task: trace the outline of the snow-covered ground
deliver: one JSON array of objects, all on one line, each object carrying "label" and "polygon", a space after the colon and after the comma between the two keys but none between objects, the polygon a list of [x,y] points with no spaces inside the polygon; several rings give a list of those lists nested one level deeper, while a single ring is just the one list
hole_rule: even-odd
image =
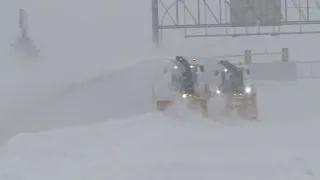
[{"label": "snow-covered ground", "polygon": [[[319,157],[320,144],[316,142],[319,135],[318,128],[320,124],[316,104],[317,87],[311,82],[301,81],[298,85],[290,86],[261,87],[259,91],[259,112],[262,120],[258,122],[249,122],[236,118],[204,119],[194,114],[183,111],[171,116],[152,112],[152,105],[146,102],[152,97],[141,100],[142,94],[134,99],[127,98],[129,103],[119,103],[119,107],[115,107],[109,112],[105,105],[109,103],[100,96],[108,89],[108,77],[86,84],[78,84],[72,91],[59,98],[55,104],[41,109],[35,119],[25,119],[26,123],[19,120],[21,127],[14,128],[18,135],[13,136],[0,151],[0,179],[10,180],[17,179],[29,180],[46,179],[115,179],[231,179],[307,179],[318,179],[320,171],[319,166]],[[104,122],[39,132],[31,132],[40,130],[91,122],[105,116]],[[129,74],[139,76],[135,72],[140,70],[139,66],[135,66],[130,70],[125,70]],[[213,101],[209,111],[218,111],[215,107],[218,103]],[[145,85],[137,89],[133,88],[134,93],[149,87]],[[79,105],[77,99],[85,100],[89,104]],[[122,109],[129,118],[123,118],[120,114]],[[137,107],[131,102],[135,102],[145,107]],[[97,98],[83,98],[83,94]],[[113,110],[116,118],[110,119]],[[71,104],[75,108],[72,112],[70,108]],[[43,122],[38,121],[42,117]],[[118,77],[115,72],[114,77]]]},{"label": "snow-covered ground", "polygon": [[166,179],[170,180],[179,179],[224,179],[228,180],[235,179],[269,180],[318,179],[320,171],[319,156],[320,147],[317,141],[319,123],[318,119],[308,120],[298,122],[284,123],[279,119],[279,123],[269,123],[265,122],[234,126],[233,127],[222,125],[216,122],[198,118],[187,117],[174,118],[154,113],[148,113],[125,119],[117,119],[92,125],[61,129],[44,132],[18,135],[11,139],[6,147],[1,150],[0,167],[0,179],[9,180],[17,179],[22,180],[59,179],[63,180],[90,179],[94,180],[113,179]]},{"label": "snow-covered ground", "polygon": [[[284,47],[290,47],[290,60],[317,60],[318,53],[313,47],[319,42],[312,35],[298,36],[192,39],[184,40],[181,32],[164,33],[164,46],[159,49],[152,48],[151,39],[150,0],[109,2],[96,0],[86,1],[63,1],[18,0],[7,2],[5,6],[0,6],[0,18],[2,25],[0,48],[0,81],[2,85],[0,89],[0,180],[28,180],[57,179],[64,180],[83,179],[87,180],[112,179],[247,179],[289,180],[296,179],[320,179],[318,131],[319,124],[318,95],[320,89],[317,80],[307,81],[299,81],[297,85],[283,86],[264,86],[259,88],[258,98],[260,122],[243,121],[235,117],[221,118],[218,101],[212,101],[209,110],[214,117],[210,120],[182,111],[175,117],[153,112],[151,85],[154,78],[163,69],[158,69],[161,59],[149,57],[182,55],[189,56],[210,56],[241,53],[246,49],[260,52],[265,50],[278,51]],[[22,62],[12,58],[7,50],[18,33],[18,11],[20,7],[25,8],[29,15],[29,24],[30,34],[41,51],[44,60],[36,63]],[[280,57],[266,57],[274,60]]]}]

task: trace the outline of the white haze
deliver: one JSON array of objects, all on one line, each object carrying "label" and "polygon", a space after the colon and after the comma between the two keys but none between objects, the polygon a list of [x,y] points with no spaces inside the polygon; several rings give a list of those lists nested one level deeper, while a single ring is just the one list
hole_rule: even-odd
[{"label": "white haze", "polygon": [[[182,55],[195,56],[210,56],[239,53],[249,48],[255,52],[267,51],[279,51],[284,47],[289,47],[291,60],[318,60],[318,35],[268,37],[270,36],[229,38],[183,39],[183,31],[168,31],[164,33],[164,43],[162,48],[156,50],[152,44],[151,29],[151,8],[150,0],[133,1],[129,0],[115,1],[95,0],[87,1],[65,0],[10,0],[0,4],[0,20],[1,24],[0,43],[0,143],[5,146],[0,151],[0,179],[14,180],[19,179],[101,179],[255,179],[316,179],[319,175],[319,146],[317,142],[319,122],[318,101],[317,97],[320,89],[316,81],[309,82],[303,81],[293,86],[261,87],[258,93],[259,113],[262,122],[243,126],[243,121],[236,119],[223,119],[210,122],[182,111],[180,118],[151,113],[154,109],[152,104],[151,85],[153,78],[163,70],[157,68],[162,59],[149,57]],[[18,24],[18,8],[25,8],[29,17],[29,33],[41,51],[42,60],[38,62],[25,62],[14,58],[10,52],[10,45],[19,33]],[[104,123],[76,128],[67,126],[96,123],[100,121]],[[219,108],[210,106],[210,112],[220,116]],[[275,56],[267,56],[268,60],[280,59]],[[67,127],[53,131],[44,130]],[[242,124],[235,127],[227,126]]]},{"label": "white haze", "polygon": [[[115,1],[109,2],[100,0],[84,1],[67,0],[65,1],[13,0],[1,4],[0,9],[1,32],[0,37],[0,66],[1,78],[0,100],[1,114],[4,124],[3,128],[8,126],[8,120],[11,128],[20,126],[22,121],[30,126],[34,126],[46,118],[46,122],[56,121],[52,116],[63,117],[60,113],[52,110],[39,117],[33,119],[32,123],[27,121],[28,117],[23,113],[41,113],[39,107],[50,109],[46,103],[56,97],[59,92],[69,88],[71,83],[87,83],[88,79],[96,78],[106,74],[110,71],[127,67],[154,56],[166,56],[185,55],[210,56],[228,54],[241,53],[246,49],[250,49],[256,52],[267,51],[280,51],[282,47],[290,47],[290,59],[295,60],[317,60],[318,54],[316,47],[318,35],[290,36],[271,37],[267,36],[255,37],[192,39],[184,39],[182,30],[165,31],[163,48],[155,49],[152,43],[151,30],[151,8],[150,0],[130,1]],[[29,34],[41,51],[42,60],[38,62],[24,62],[14,58],[10,53],[10,45],[19,33],[18,24],[18,8],[23,8],[28,12]],[[92,106],[78,108],[70,103],[60,103],[59,108],[64,110],[63,122],[77,121],[71,118],[74,113],[67,107],[73,106],[72,110],[77,111],[78,116],[85,114],[91,119],[100,120],[110,117],[106,114],[94,118],[87,114],[95,114],[104,113],[104,109],[100,107],[101,110],[87,110]],[[128,101],[126,97],[121,95],[128,93],[141,92],[142,88],[133,92],[125,90],[133,85],[129,83],[130,73],[126,73],[127,78],[122,78],[121,82],[113,82],[109,85],[105,85],[105,89],[111,89],[119,104]],[[74,97],[82,104],[85,98],[95,99],[94,90],[81,94],[80,92],[86,90],[74,90],[80,94]],[[149,75],[154,70],[150,70],[144,74],[145,68],[134,71],[139,74],[139,78],[130,78],[130,83],[138,79],[142,82],[150,77],[140,78]],[[115,116],[129,115],[129,113],[120,114],[120,109],[111,110]],[[106,99],[103,105],[113,107],[115,102]],[[116,85],[117,83],[123,86],[120,91]],[[131,105],[141,97],[131,100]],[[280,59],[273,56],[269,59]],[[124,72],[119,71],[118,77]],[[146,84],[144,90],[150,85]],[[101,96],[105,93],[101,91]],[[61,121],[60,126],[64,125]]]}]

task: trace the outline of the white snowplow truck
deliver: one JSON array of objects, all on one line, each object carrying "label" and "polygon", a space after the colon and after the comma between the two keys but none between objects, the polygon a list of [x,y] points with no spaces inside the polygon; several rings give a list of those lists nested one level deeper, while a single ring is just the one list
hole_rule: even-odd
[{"label": "white snowplow truck", "polygon": [[218,96],[222,96],[225,101],[227,113],[233,110],[236,110],[237,114],[245,118],[254,119],[258,119],[257,96],[255,87],[250,79],[250,70],[244,66],[237,66],[227,61],[222,60],[218,63],[223,66],[223,69],[215,71],[215,75],[220,76],[221,82],[215,93]]},{"label": "white snowplow truck", "polygon": [[[187,59],[181,56],[176,56],[175,60],[170,61],[164,70],[164,76],[169,77],[168,85],[168,89],[173,92],[175,92],[175,96],[173,97],[162,99],[158,99],[155,92],[157,91],[153,85],[152,90],[154,102],[156,105],[157,111],[165,111],[169,107],[174,104],[178,101],[182,102],[186,102],[187,106],[190,110],[196,111],[200,110],[203,117],[208,117],[208,111],[207,107],[208,99],[208,86],[204,83],[203,83],[199,77],[202,72],[204,72],[204,67],[194,62],[190,64]],[[199,87],[203,85],[203,88]]]}]

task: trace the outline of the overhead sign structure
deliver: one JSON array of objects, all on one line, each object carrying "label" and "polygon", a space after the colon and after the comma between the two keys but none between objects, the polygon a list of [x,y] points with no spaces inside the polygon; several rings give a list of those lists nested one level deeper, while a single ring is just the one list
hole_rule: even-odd
[{"label": "overhead sign structure", "polygon": [[265,26],[280,26],[281,24],[281,20],[282,16],[281,11],[281,0],[230,0],[230,10],[231,26],[236,27],[242,27]]},{"label": "overhead sign structure", "polygon": [[[320,27],[320,19],[318,15],[320,11],[320,0],[231,0],[178,0],[174,1],[170,0],[151,0],[152,4],[152,25],[153,41],[156,46],[162,44],[163,35],[162,31],[172,29],[184,29],[184,38],[211,37],[225,37],[254,36],[274,36],[300,34],[320,34],[319,25]],[[307,27],[312,25],[314,27]]]}]

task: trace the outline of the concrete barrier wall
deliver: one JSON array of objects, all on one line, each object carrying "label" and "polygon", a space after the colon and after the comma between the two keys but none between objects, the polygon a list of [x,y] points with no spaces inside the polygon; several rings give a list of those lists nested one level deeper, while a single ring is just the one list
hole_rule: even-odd
[{"label": "concrete barrier wall", "polygon": [[282,81],[296,81],[298,76],[296,63],[292,62],[274,62],[270,63],[253,63],[249,65],[249,69],[250,68],[252,73],[252,77],[256,80],[263,80]]}]

